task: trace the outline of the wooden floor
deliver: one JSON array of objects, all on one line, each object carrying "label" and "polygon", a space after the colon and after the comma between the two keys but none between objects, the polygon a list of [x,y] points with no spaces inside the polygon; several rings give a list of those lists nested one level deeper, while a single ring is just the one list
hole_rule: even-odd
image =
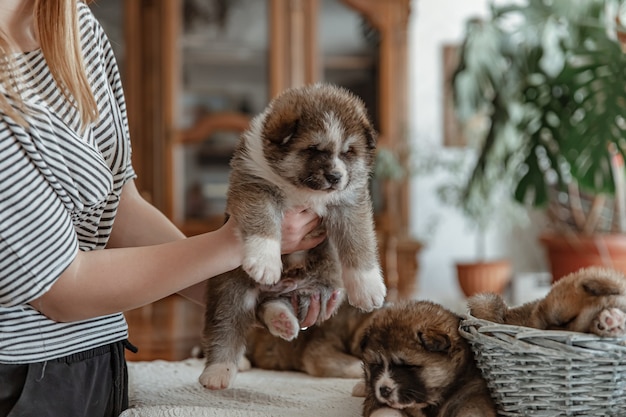
[{"label": "wooden floor", "polygon": [[203,308],[177,295],[173,295],[150,305],[125,313],[129,328],[129,341],[140,350],[136,353],[127,351],[126,358],[130,361],[143,361],[159,359],[174,361],[188,358],[192,356],[192,349],[200,346],[200,339],[203,323]]}]

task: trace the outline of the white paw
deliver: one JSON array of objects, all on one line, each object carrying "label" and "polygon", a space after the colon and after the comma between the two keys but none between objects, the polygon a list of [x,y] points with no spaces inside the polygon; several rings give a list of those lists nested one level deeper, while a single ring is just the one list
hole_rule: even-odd
[{"label": "white paw", "polygon": [[402,417],[405,415],[399,410],[387,407],[383,407],[383,408],[378,409],[371,413],[369,417]]},{"label": "white paw", "polygon": [[343,274],[343,278],[344,284],[348,298],[350,304],[365,311],[371,311],[382,306],[384,302],[386,294],[386,289],[382,275],[378,267],[367,271],[350,269],[346,269]]},{"label": "white paw", "polygon": [[272,335],[279,337],[288,341],[292,340],[297,337],[299,330],[299,323],[297,319],[290,308],[281,301],[270,301],[264,305],[264,308],[262,314],[262,320],[266,325]]},{"label": "white paw", "polygon": [[205,367],[199,378],[199,382],[206,388],[213,390],[217,390],[229,388],[234,381],[237,371],[237,364],[233,363],[216,363]]},{"label": "white paw", "polygon": [[592,324],[592,332],[600,336],[618,337],[626,334],[626,313],[617,308],[609,308],[601,311]]},{"label": "white paw", "polygon": [[237,366],[238,370],[238,371],[242,372],[250,370],[252,367],[250,360],[246,357],[242,356],[238,362]]},{"label": "white paw", "polygon": [[280,280],[282,269],[280,242],[274,239],[258,237],[250,237],[245,240],[244,247],[244,256],[242,264],[243,269],[252,279],[261,284],[272,285]]},{"label": "white paw", "polygon": [[365,381],[361,380],[355,384],[352,390],[352,396],[357,397],[365,397],[366,395],[366,388]]},{"label": "white paw", "polygon": [[343,375],[347,378],[362,378],[364,373],[363,368],[363,362],[357,358],[352,362],[346,364],[343,369]]}]

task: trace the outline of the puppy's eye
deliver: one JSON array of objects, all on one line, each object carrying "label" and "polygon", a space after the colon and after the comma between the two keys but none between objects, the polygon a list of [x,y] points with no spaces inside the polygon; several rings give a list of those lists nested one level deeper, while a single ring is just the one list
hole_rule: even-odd
[{"label": "puppy's eye", "polygon": [[342,153],[344,156],[349,157],[354,156],[356,154],[356,150],[352,147],[350,147],[350,148]]},{"label": "puppy's eye", "polygon": [[397,370],[401,370],[404,372],[411,372],[413,373],[420,370],[421,366],[402,361],[395,361],[392,367]]},{"label": "puppy's eye", "polygon": [[316,152],[318,151],[318,147],[314,145],[311,145],[307,147],[307,150],[312,152]]},{"label": "puppy's eye", "polygon": [[393,365],[397,367],[413,367],[414,365],[402,359],[396,359],[394,360],[393,361]]},{"label": "puppy's eye", "polygon": [[373,363],[366,363],[364,367],[365,372],[369,379],[370,378],[375,378],[380,375],[385,371],[385,367],[384,363],[375,362]]}]

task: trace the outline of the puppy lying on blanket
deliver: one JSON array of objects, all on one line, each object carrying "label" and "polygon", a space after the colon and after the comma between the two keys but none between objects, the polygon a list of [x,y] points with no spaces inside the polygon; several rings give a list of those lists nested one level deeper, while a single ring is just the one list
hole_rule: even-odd
[{"label": "puppy lying on blanket", "polygon": [[334,316],[323,323],[310,328],[306,332],[301,332],[295,340],[289,341],[273,336],[277,331],[272,328],[272,323],[264,322],[268,329],[257,327],[252,330],[247,339],[247,350],[246,357],[254,367],[273,370],[290,370],[304,372],[316,377],[359,378],[363,377],[362,356],[360,342],[365,330],[372,318],[379,310],[371,312],[366,312],[344,303]]},{"label": "puppy lying on blanket", "polygon": [[605,337],[618,337],[626,334],[626,277],[620,272],[610,269],[598,267],[590,267],[578,271],[562,278],[555,283],[546,297],[514,308],[509,308],[500,296],[493,294],[481,294],[471,297],[468,301],[469,313],[475,317],[498,323],[523,326],[547,330],[566,330],[594,334]]}]

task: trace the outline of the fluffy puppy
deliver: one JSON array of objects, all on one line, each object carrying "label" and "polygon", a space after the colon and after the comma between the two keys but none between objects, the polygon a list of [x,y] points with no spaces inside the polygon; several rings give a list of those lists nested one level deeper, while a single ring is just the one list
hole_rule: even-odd
[{"label": "fluffy puppy", "polygon": [[365,374],[365,383],[355,386],[354,395],[365,395],[363,417],[399,416],[420,417],[496,417],[495,406],[490,396],[485,382],[475,364],[470,346],[458,332],[461,317],[434,303],[425,301],[413,301],[382,309],[372,319],[365,333],[361,345]]},{"label": "fluffy puppy", "polygon": [[[230,386],[237,371],[236,365],[244,353],[246,335],[255,322],[256,309],[259,305],[272,307],[262,311],[262,321],[269,322],[281,337],[292,339],[298,335],[298,320],[287,302],[269,293],[264,286],[275,284],[281,279],[295,283],[300,294],[322,291],[322,306],[334,289],[344,287],[350,304],[367,311],[382,306],[386,291],[378,260],[371,201],[368,185],[375,155],[376,136],[362,101],[345,89],[322,84],[286,90],[271,102],[264,112],[254,118],[249,129],[241,137],[231,161],[231,173],[227,198],[227,215],[235,217],[240,229],[244,252],[242,267],[208,281],[203,347],[206,365],[199,382],[209,389],[222,389]],[[293,207],[306,207],[320,215],[327,239],[316,248],[281,257],[280,246],[282,213]],[[322,312],[321,317],[327,317],[329,312]]]},{"label": "fluffy puppy", "polygon": [[491,294],[482,294],[471,297],[468,301],[469,313],[476,317],[498,323],[523,326],[546,330],[566,330],[594,334],[607,337],[622,336],[626,334],[626,276],[615,270],[598,267],[591,267],[579,270],[564,277],[554,283],[549,292],[544,298],[512,308],[508,307],[499,295]]},{"label": "fluffy puppy", "polygon": [[335,315],[328,320],[301,333],[298,338],[290,342],[274,336],[264,328],[254,328],[248,336],[246,356],[252,366],[263,369],[301,371],[317,377],[361,378],[363,374],[360,343],[364,333],[373,316],[382,310],[367,312],[354,308],[347,303],[340,307]]}]

